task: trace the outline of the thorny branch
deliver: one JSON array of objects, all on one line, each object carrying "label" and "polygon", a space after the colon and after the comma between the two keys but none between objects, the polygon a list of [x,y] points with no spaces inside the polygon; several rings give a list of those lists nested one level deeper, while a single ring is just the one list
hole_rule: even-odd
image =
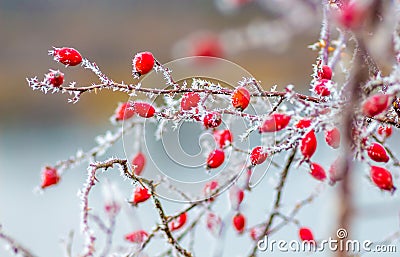
[{"label": "thorny branch", "polygon": [[29,250],[16,241],[15,239],[8,235],[3,232],[2,229],[1,224],[0,226],[0,240],[5,241],[7,245],[10,249],[15,255],[19,255],[19,254],[24,257],[35,257],[35,255]]},{"label": "thorny branch", "polygon": [[[255,78],[245,78],[237,83],[252,90],[249,96],[257,101],[267,102],[270,98],[276,101],[272,109],[255,115],[228,108],[215,109],[218,113],[246,120],[250,127],[241,138],[245,139],[260,126],[265,116],[286,111],[284,103],[292,104],[292,110],[287,111],[292,115],[292,123],[304,117],[313,119],[309,128],[298,129],[291,127],[286,129],[285,133],[279,134],[275,145],[266,148],[269,156],[290,150],[286,163],[281,172],[271,212],[266,216],[266,221],[252,227],[259,227],[263,230],[260,237],[274,233],[289,223],[300,224],[295,218],[300,209],[311,202],[320,192],[315,193],[296,205],[288,215],[281,213],[280,208],[284,188],[290,168],[295,159],[299,143],[306,133],[311,131],[320,132],[332,125],[343,125],[344,137],[345,163],[339,188],[339,196],[342,203],[338,211],[339,227],[350,230],[353,211],[351,184],[351,169],[354,162],[354,150],[350,147],[363,139],[352,136],[354,123],[359,120],[365,121],[365,130],[369,129],[369,124],[389,124],[400,128],[400,119],[392,107],[387,110],[386,115],[366,116],[358,110],[363,99],[369,96],[375,91],[381,91],[394,96],[400,91],[398,75],[398,64],[389,76],[383,78],[377,63],[372,57],[358,28],[338,29],[339,35],[336,41],[332,40],[334,5],[339,9],[346,7],[345,1],[324,0],[320,1],[300,0],[295,3],[302,3],[314,12],[322,6],[322,24],[319,42],[309,48],[320,48],[314,72],[315,80],[321,64],[328,65],[333,71],[338,64],[342,66],[345,79],[343,83],[332,82],[332,95],[326,97],[302,94],[294,91],[292,86],[287,86],[283,92],[278,92],[273,89],[265,91]],[[61,172],[84,161],[90,160],[87,180],[81,192],[81,229],[85,238],[85,246],[82,256],[94,256],[96,236],[89,225],[89,218],[108,236],[103,256],[107,255],[111,247],[111,238],[115,223],[115,216],[111,219],[108,228],[96,215],[90,214],[89,196],[97,181],[96,174],[99,169],[107,169],[119,164],[122,174],[133,182],[149,189],[153,203],[160,220],[140,247],[139,251],[143,251],[156,236],[162,233],[171,247],[160,256],[171,256],[173,252],[185,256],[192,256],[191,247],[194,239],[192,237],[187,250],[182,245],[182,240],[195,229],[201,218],[211,207],[209,199],[189,201],[189,205],[171,216],[167,214],[156,191],[157,187],[163,180],[156,182],[136,175],[128,168],[128,160],[113,158],[103,162],[92,161],[110,148],[136,125],[143,122],[139,119],[132,119],[125,127],[106,135],[97,146],[86,152],[78,152],[76,156],[57,163],[54,167]],[[207,103],[219,99],[229,99],[234,91],[214,84],[209,81],[193,80],[192,87],[176,82],[172,76],[172,71],[157,60],[153,69],[157,72],[161,72],[165,80],[165,88],[143,88],[140,83],[132,84],[118,83],[106,76],[95,63],[83,58],[81,66],[97,75],[100,83],[79,87],[73,82],[66,86],[53,87],[45,80],[41,81],[36,77],[27,80],[31,89],[47,92],[69,94],[73,96],[69,101],[76,103],[83,94],[105,89],[123,92],[130,96],[134,96],[138,93],[145,94],[149,100],[161,95],[172,98],[188,92],[200,93],[202,98],[199,107],[202,116],[208,109]],[[176,238],[168,227],[169,223],[184,213],[199,211],[198,216]],[[162,110],[156,112],[155,116],[157,120],[177,122],[191,118],[189,114],[166,104]],[[350,64],[352,69],[347,70],[341,58],[350,41],[350,35],[355,42],[354,57]],[[0,238],[7,242],[14,251],[29,257],[33,255],[0,230]],[[383,145],[392,159],[390,165],[396,166],[400,165],[393,151],[373,134],[372,130],[367,133],[377,142]],[[231,144],[222,148],[248,157],[250,152]],[[397,31],[393,34],[394,48],[398,56],[400,41]],[[311,24],[308,20],[303,28],[289,32],[295,35]],[[257,256],[257,243],[255,243],[249,256]],[[282,13],[283,19],[293,15],[293,8],[287,13]],[[281,2],[278,7],[284,11],[285,3]],[[279,224],[273,226],[277,218],[283,219]],[[290,19],[283,20],[282,24],[291,24]],[[217,194],[225,185],[217,188],[213,193]],[[227,180],[229,184],[237,177],[233,176]],[[338,256],[346,256],[345,252],[338,252]],[[373,7],[370,15],[377,15]],[[314,80],[309,84],[312,89],[315,85]],[[180,193],[179,189],[170,187],[170,189]],[[308,163],[311,161],[307,159],[299,161]],[[186,195],[181,194],[187,200],[191,198]],[[337,117],[342,117],[341,121],[337,122]],[[246,168],[251,171],[253,165]],[[244,189],[250,191],[247,184]],[[398,231],[393,237],[399,237]],[[379,5],[378,1],[370,1]],[[137,252],[127,255],[133,256]]]},{"label": "thorny branch", "polygon": [[[265,226],[260,238],[258,238],[258,240],[262,239],[262,237],[269,234],[270,230],[271,227],[276,216],[278,215],[281,202],[283,189],[286,181],[289,170],[294,160],[296,154],[297,148],[296,146],[291,152],[281,174],[278,186],[276,188],[277,193],[276,194],[272,211]],[[253,247],[249,256],[250,257],[252,257],[256,256],[257,250],[257,243],[255,243]]]}]

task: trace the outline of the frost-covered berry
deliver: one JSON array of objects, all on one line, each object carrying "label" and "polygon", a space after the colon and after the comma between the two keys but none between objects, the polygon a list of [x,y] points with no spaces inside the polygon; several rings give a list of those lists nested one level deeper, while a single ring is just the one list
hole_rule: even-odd
[{"label": "frost-covered berry", "polygon": [[363,104],[362,109],[364,115],[371,117],[375,116],[383,112],[388,108],[390,96],[385,94],[376,94],[367,98]]},{"label": "frost-covered berry", "polygon": [[143,230],[139,230],[135,231],[126,235],[125,236],[125,240],[126,240],[133,243],[143,243],[146,239],[147,241],[148,236],[149,236],[147,232]]},{"label": "frost-covered berry", "polygon": [[252,229],[251,227],[249,234],[252,240],[254,241],[258,241],[261,237],[262,235],[263,237],[263,232],[264,232],[262,228],[260,227],[253,227]]},{"label": "frost-covered berry", "polygon": [[392,127],[389,125],[384,126],[380,125],[378,128],[377,132],[379,135],[384,137],[385,138],[389,138],[392,134]]},{"label": "frost-covered berry", "polygon": [[289,123],[291,119],[291,116],[283,113],[274,113],[265,119],[263,123],[259,129],[260,133],[267,132],[274,132],[279,131],[285,128]]},{"label": "frost-covered berry", "polygon": [[146,159],[145,155],[141,152],[139,152],[133,157],[132,161],[132,165],[135,166],[134,171],[135,175],[140,176],[144,168],[146,163]]},{"label": "frost-covered berry", "polygon": [[53,50],[49,50],[49,55],[53,56],[55,61],[57,61],[65,65],[70,66],[74,66],[79,65],[82,61],[82,57],[81,55],[76,49],[68,47],[64,47],[58,48],[54,47]]},{"label": "frost-covered berry", "polygon": [[207,168],[211,169],[216,168],[218,168],[224,162],[225,156],[224,151],[220,149],[216,149],[210,153],[207,159]]},{"label": "frost-covered berry", "polygon": [[215,128],[219,126],[222,122],[222,118],[220,113],[216,112],[210,112],[206,114],[203,119],[203,123],[206,128]]},{"label": "frost-covered berry", "polygon": [[135,102],[133,105],[134,110],[140,117],[147,118],[153,117],[155,113],[155,109],[151,104],[144,102]]},{"label": "frost-covered berry", "polygon": [[299,120],[295,125],[296,128],[303,129],[310,127],[312,120],[307,118],[303,118]]},{"label": "frost-covered berry", "polygon": [[187,111],[197,107],[201,99],[199,94],[195,92],[186,92],[182,97],[180,105],[182,110]]},{"label": "frost-covered berry", "polygon": [[43,189],[56,184],[59,182],[60,178],[57,169],[54,168],[49,166],[46,166],[42,172],[42,178],[41,188]]},{"label": "frost-covered berry", "polygon": [[54,87],[59,87],[63,84],[64,80],[64,74],[58,70],[50,70],[50,72],[45,75],[47,84],[48,84]]},{"label": "frost-covered berry", "polygon": [[244,190],[239,187],[235,185],[229,189],[229,198],[232,209],[238,209],[244,198]]},{"label": "frost-covered berry", "polygon": [[148,73],[152,70],[155,63],[154,55],[150,52],[140,52],[135,55],[132,62],[133,68],[132,72],[134,76],[139,76],[144,75]]},{"label": "frost-covered berry", "polygon": [[250,100],[250,94],[248,90],[244,87],[239,87],[237,88],[236,88],[232,95],[231,100],[233,107],[240,111],[242,111],[248,107]]},{"label": "frost-covered berry", "polygon": [[261,146],[256,146],[258,147],[253,148],[250,155],[250,160],[252,165],[257,165],[262,163],[267,159],[268,155],[264,150],[265,149]]},{"label": "frost-covered berry", "polygon": [[373,160],[377,162],[387,162],[389,161],[389,157],[385,149],[381,144],[377,143],[373,143],[367,147],[367,152],[369,157]]},{"label": "frost-covered berry", "polygon": [[314,91],[317,95],[325,97],[325,96],[329,96],[331,93],[327,85],[329,82],[330,81],[326,79],[322,79],[317,81],[315,87],[314,86]]},{"label": "frost-covered berry", "polygon": [[136,187],[134,191],[134,194],[132,202],[135,206],[136,205],[139,203],[144,202],[150,198],[151,196],[151,195],[147,188],[143,187],[139,185],[139,186]]},{"label": "frost-covered berry", "polygon": [[125,120],[130,118],[134,116],[135,112],[133,105],[131,102],[127,102],[120,104],[117,108],[115,112],[115,119],[118,121]]},{"label": "frost-covered berry", "polygon": [[327,65],[323,65],[319,71],[318,72],[318,77],[321,79],[331,80],[332,78],[332,69]]},{"label": "frost-covered berry", "polygon": [[218,181],[214,180],[211,181],[206,183],[203,189],[203,193],[205,197],[209,197],[209,201],[213,201],[214,199],[215,198],[209,196],[211,196],[215,193],[219,185]]},{"label": "frost-covered berry", "polygon": [[215,140],[217,144],[220,148],[224,148],[226,146],[231,144],[233,140],[233,137],[231,131],[228,129],[224,130],[215,130],[213,134]]},{"label": "frost-covered berry", "polygon": [[184,212],[175,219],[171,221],[168,225],[169,228],[171,232],[179,229],[184,226],[187,220],[187,216],[186,212]]}]

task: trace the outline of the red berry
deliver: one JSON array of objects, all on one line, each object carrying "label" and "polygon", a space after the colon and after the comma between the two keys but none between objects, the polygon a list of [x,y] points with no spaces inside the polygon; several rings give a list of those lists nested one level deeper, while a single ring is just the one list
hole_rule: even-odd
[{"label": "red berry", "polygon": [[229,198],[231,205],[231,206],[233,209],[237,209],[242,202],[244,198],[244,191],[240,188],[237,186],[232,186],[229,190]]},{"label": "red berry", "polygon": [[300,237],[301,241],[305,241],[309,242],[313,244],[315,244],[315,240],[312,232],[309,228],[305,227],[301,227],[299,230],[299,239]]},{"label": "red berry", "polygon": [[219,184],[218,181],[213,180],[209,182],[205,185],[203,190],[206,195],[209,195],[214,192],[213,191],[217,189]]},{"label": "red berry", "polygon": [[341,13],[339,17],[339,21],[344,28],[348,29],[354,29],[359,27],[362,23],[364,15],[364,10],[362,10],[358,3],[352,2],[354,3],[348,3],[344,5],[341,11]]},{"label": "red berry", "polygon": [[235,230],[240,233],[244,233],[243,232],[245,228],[246,220],[244,216],[240,213],[237,213],[233,218],[233,225]]},{"label": "red berry", "polygon": [[135,111],[131,102],[126,102],[121,104],[117,107],[117,108],[115,112],[115,119],[118,121],[125,120],[131,118],[135,113]]},{"label": "red berry", "polygon": [[205,184],[204,189],[203,187],[203,192],[206,197],[207,197],[211,197],[209,199],[211,201],[213,201],[215,199],[212,197],[209,196],[211,196],[216,193],[216,191],[219,185],[218,181],[213,180]]},{"label": "red berry", "polygon": [[49,73],[45,75],[47,83],[54,87],[59,87],[63,84],[64,80],[64,74],[59,71],[59,70],[56,71],[51,69]]},{"label": "red berry", "polygon": [[250,237],[253,239],[251,240],[258,241],[260,239],[263,234],[263,229],[259,227],[254,227],[250,229]]},{"label": "red berry", "polygon": [[370,175],[372,182],[382,190],[384,190],[389,191],[393,193],[396,189],[393,184],[393,180],[392,175],[387,169],[381,167],[375,166],[371,166]]},{"label": "red berry", "polygon": [[381,144],[377,143],[372,143],[371,145],[367,147],[367,152],[369,157],[373,160],[377,162],[387,162],[389,161],[389,157],[385,149]]},{"label": "red berry", "polygon": [[306,159],[310,159],[315,152],[317,147],[317,140],[313,129],[310,132],[305,135],[302,139],[300,144],[300,148],[301,152],[305,158]]},{"label": "red berry", "polygon": [[330,184],[333,185],[337,182],[341,180],[342,180],[343,164],[343,162],[342,157],[338,157],[331,165],[328,172],[329,172],[329,176]]},{"label": "red berry", "polygon": [[225,157],[224,151],[220,149],[216,149],[210,153],[207,159],[207,168],[216,168],[220,166],[224,161]]},{"label": "red berry", "polygon": [[232,137],[233,137],[231,131],[228,129],[220,131],[217,131],[219,130],[214,131],[213,135],[216,142],[220,148],[222,148],[226,146],[231,144],[233,140]]},{"label": "red berry", "polygon": [[392,127],[388,125],[386,126],[382,126],[381,124],[378,128],[378,134],[386,138],[390,137],[392,134]]},{"label": "red berry", "polygon": [[336,128],[334,128],[330,130],[325,131],[325,140],[329,146],[333,147],[331,148],[337,149],[340,145],[340,133],[339,129],[335,127]]},{"label": "red berry", "polygon": [[148,52],[140,52],[135,55],[133,61],[132,60],[133,70],[133,75],[135,76],[139,76],[144,75],[150,72],[153,68],[155,61],[153,56],[152,53]]},{"label": "red berry", "polygon": [[302,119],[298,121],[295,125],[296,128],[303,129],[308,128],[311,124],[312,120],[307,118],[302,118]]},{"label": "red berry", "polygon": [[325,79],[320,79],[322,80],[317,81],[315,87],[314,86],[314,91],[317,95],[325,97],[325,96],[329,96],[331,92],[330,91],[327,85],[328,82],[329,84],[329,80]]},{"label": "red berry", "polygon": [[223,57],[223,48],[218,38],[214,36],[210,36],[208,35],[200,38],[196,38],[193,43],[193,48],[190,53],[194,56],[198,56],[219,57]]},{"label": "red berry", "polygon": [[132,165],[135,166],[134,171],[135,175],[140,176],[144,168],[146,163],[146,159],[145,155],[142,152],[138,152],[134,157],[132,161]]},{"label": "red berry", "polygon": [[143,187],[139,185],[139,186],[136,187],[134,191],[133,204],[136,205],[139,203],[143,202],[147,200],[151,197],[151,195],[148,190],[148,189]]},{"label": "red berry", "polygon": [[310,166],[310,173],[314,178],[318,180],[323,181],[326,179],[326,173],[323,167],[316,163],[311,163]]},{"label": "red berry", "polygon": [[222,122],[222,118],[220,113],[216,112],[211,112],[207,114],[206,114],[203,120],[204,126],[207,128],[214,128],[219,126]]},{"label": "red berry", "polygon": [[248,90],[244,87],[240,87],[236,88],[232,95],[231,100],[233,107],[239,110],[240,111],[242,111],[247,108],[248,105],[250,101],[250,94]]},{"label": "red berry", "polygon": [[59,173],[58,175],[57,169],[47,166],[46,166],[43,171],[42,174],[42,181],[41,188],[43,189],[56,184],[59,182],[60,178]]},{"label": "red berry", "polygon": [[264,122],[262,126],[259,128],[260,132],[272,132],[279,131],[283,129],[289,124],[291,117],[292,116],[281,113],[275,113],[271,115],[264,121]]},{"label": "red berry", "polygon": [[372,117],[379,114],[383,112],[388,108],[390,95],[381,94],[377,94],[372,96],[366,99],[366,100],[363,104],[362,108],[364,115],[371,117]]},{"label": "red berry", "polygon": [[250,160],[252,165],[257,165],[262,163],[267,159],[268,155],[265,151],[264,153],[264,148],[260,146],[256,146],[258,147],[253,148],[250,155]]},{"label": "red berry", "polygon": [[136,102],[133,104],[135,112],[141,117],[145,118],[149,118],[154,116],[155,112],[155,108],[150,104],[145,102]]},{"label": "red berry", "polygon": [[125,236],[125,240],[126,240],[133,243],[142,243],[147,240],[148,236],[149,236],[147,232],[143,230],[137,230],[139,231],[135,231],[126,235]]},{"label": "red berry", "polygon": [[179,229],[184,226],[187,220],[187,215],[186,213],[182,213],[180,216],[173,220],[169,223],[169,228],[171,232]]},{"label": "red berry", "polygon": [[82,57],[81,55],[76,49],[67,47],[63,47],[61,48],[53,48],[53,50],[49,51],[49,55],[53,56],[55,61],[57,61],[65,65],[70,66],[74,66],[79,65],[82,61]]},{"label": "red berry", "polygon": [[329,66],[325,65],[322,66],[320,71],[318,71],[318,75],[319,79],[323,79],[330,80],[332,79],[332,70]]},{"label": "red berry", "polygon": [[217,236],[221,233],[222,225],[222,221],[220,217],[215,214],[210,212],[207,216],[206,219],[206,225],[212,234]]},{"label": "red berry", "polygon": [[195,92],[187,92],[189,93],[185,93],[182,97],[180,105],[182,110],[187,111],[197,107],[199,103],[201,98],[199,94]]}]

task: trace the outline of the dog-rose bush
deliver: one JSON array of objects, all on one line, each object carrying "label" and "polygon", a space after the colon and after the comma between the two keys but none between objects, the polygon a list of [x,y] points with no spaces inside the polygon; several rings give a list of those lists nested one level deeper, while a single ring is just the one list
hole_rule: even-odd
[{"label": "dog-rose bush", "polygon": [[[389,143],[399,127],[400,101],[397,96],[400,90],[400,58],[399,15],[400,5],[398,1],[295,0],[290,1],[274,1],[274,7],[264,5],[282,14],[270,27],[272,38],[277,34],[276,28],[287,28],[278,32],[288,34],[283,40],[287,40],[316,24],[321,24],[320,36],[309,48],[319,53],[315,62],[309,65],[312,78],[307,94],[299,93],[294,85],[286,85],[282,91],[267,88],[255,78],[247,77],[237,82],[236,88],[231,89],[203,79],[193,79],[191,85],[174,81],[174,71],[164,66],[150,51],[134,53],[132,57],[132,69],[133,83],[118,82],[102,72],[97,64],[86,58],[84,52],[70,47],[54,47],[48,54],[57,62],[64,65],[63,71],[52,69],[41,78],[35,77],[26,79],[30,88],[46,93],[67,94],[69,103],[78,103],[83,95],[103,90],[119,91],[134,99],[117,105],[110,118],[115,130],[101,137],[96,146],[85,152],[80,151],[74,156],[43,168],[40,187],[50,194],[68,173],[68,169],[84,162],[88,162],[87,179],[80,192],[81,204],[81,232],[85,240],[80,256],[130,256],[145,256],[153,240],[161,235],[166,243],[157,256],[197,256],[190,244],[184,241],[197,226],[204,226],[213,237],[220,238],[229,225],[238,236],[247,235],[254,243],[241,247],[247,249],[243,256],[257,256],[257,241],[276,232],[289,223],[296,225],[300,241],[307,241],[318,244],[310,224],[304,224],[295,217],[300,209],[312,202],[319,192],[313,194],[296,204],[288,214],[281,210],[282,196],[289,171],[303,166],[315,180],[336,189],[341,200],[336,209],[337,227],[351,231],[353,211],[353,197],[358,194],[352,190],[352,179],[361,179],[366,175],[375,188],[395,198],[400,163]],[[202,198],[192,198],[173,186],[168,188],[188,198],[179,212],[168,213],[157,190],[165,181],[162,177],[155,180],[146,177],[147,156],[139,149],[131,159],[102,156],[125,135],[147,121],[154,122],[161,132],[166,123],[195,122],[206,132],[212,132],[216,145],[204,158],[204,172],[209,172],[232,160],[228,153],[244,161],[245,172],[231,175],[225,183],[232,184],[227,191],[221,190],[227,186],[219,181],[210,181],[204,188]],[[98,171],[116,167],[120,169],[122,179],[131,179],[133,196],[125,203],[118,201],[110,194],[105,203],[105,209],[113,225],[100,230],[112,239],[115,222],[123,204],[139,209],[144,202],[151,201],[160,219],[152,228],[130,231],[123,235],[115,235],[136,246],[124,251],[114,248],[113,239],[100,244],[92,222],[103,224],[90,208],[89,196],[94,186],[103,182],[96,177]],[[252,193],[249,181],[256,166],[277,155],[285,155],[285,164],[275,164],[281,171],[276,187],[272,205],[262,222],[253,224],[246,220],[246,209],[258,208],[259,202],[248,202],[245,209],[241,207],[246,196]],[[184,43],[193,45],[188,52],[211,56],[232,54],[241,49],[224,36],[208,35],[204,38],[184,39]],[[99,81],[87,86],[81,86],[76,82],[67,83],[69,66],[79,66],[95,74]],[[318,147],[317,134],[321,134],[329,147],[338,155],[330,167],[324,167],[314,155]],[[251,149],[242,149],[236,144],[253,136],[276,134],[276,142],[272,145],[258,145]],[[232,221],[223,220],[214,206],[217,198],[225,197],[227,193],[232,210]],[[240,135],[233,134],[230,128],[224,128],[220,125],[227,119],[232,117],[243,120],[249,128]],[[154,71],[164,79],[165,84],[155,88],[141,87],[140,78]],[[0,237],[16,252],[28,257],[34,255],[8,235],[0,231]],[[254,1],[216,1],[220,10],[238,10]],[[376,59],[382,56],[391,56],[391,70],[381,70]],[[273,103],[270,110],[254,114],[248,111],[248,105],[257,108],[267,101]],[[355,163],[363,163],[365,173],[351,174]],[[215,108],[214,102],[229,102],[227,106]],[[277,45],[265,39],[265,46],[272,49]],[[246,36],[256,38],[268,36],[254,33]],[[163,97],[164,103],[154,102],[156,97]],[[336,252],[336,256],[347,256],[347,252]],[[145,140],[139,133],[135,140]]]}]

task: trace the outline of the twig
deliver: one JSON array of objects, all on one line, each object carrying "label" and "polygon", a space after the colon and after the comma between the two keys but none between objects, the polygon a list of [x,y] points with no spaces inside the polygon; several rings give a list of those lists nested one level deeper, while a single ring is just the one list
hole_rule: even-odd
[{"label": "twig", "polygon": [[153,184],[152,184],[148,186],[150,186],[152,198],[156,209],[157,209],[160,218],[163,226],[161,229],[165,234],[167,237],[169,245],[170,244],[181,254],[187,257],[192,257],[192,254],[187,250],[182,247],[179,243],[173,236],[169,228],[168,223],[168,218],[166,217],[165,212],[160,201],[155,193],[155,188]]},{"label": "twig", "polygon": [[[295,147],[289,156],[285,166],[281,174],[280,180],[278,185],[276,189],[277,192],[272,212],[270,215],[267,223],[260,238],[259,237],[257,241],[261,239],[263,236],[268,234],[271,227],[273,223],[274,219],[277,214],[280,207],[280,206],[282,195],[283,190],[289,170],[292,164],[296,154],[297,148],[298,147]],[[253,257],[256,256],[257,249],[257,244],[254,244],[254,245],[249,256],[249,257]]]},{"label": "twig", "polygon": [[35,257],[35,255],[29,250],[23,246],[18,242],[10,236],[6,234],[2,231],[1,224],[0,227],[0,239],[6,242],[10,247],[12,251],[15,255],[21,255],[24,257]]}]

